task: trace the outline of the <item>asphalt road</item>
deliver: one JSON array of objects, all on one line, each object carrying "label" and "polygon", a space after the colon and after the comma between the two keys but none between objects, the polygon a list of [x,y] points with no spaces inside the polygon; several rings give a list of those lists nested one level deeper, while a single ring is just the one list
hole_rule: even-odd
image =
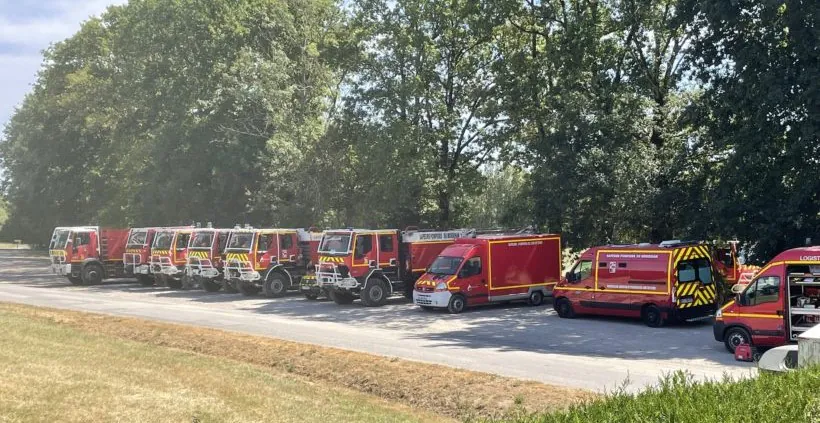
[{"label": "asphalt road", "polygon": [[632,392],[657,382],[663,374],[683,369],[698,379],[738,378],[756,374],[752,364],[737,362],[712,335],[710,321],[660,328],[650,328],[635,320],[584,317],[571,320],[559,318],[549,305],[538,307],[516,304],[476,308],[459,315],[450,315],[444,312],[426,312],[398,298],[382,308],[367,308],[357,303],[342,307],[328,301],[310,302],[296,294],[280,299],[250,298],[235,294],[176,291],[157,287],[145,288],[127,279],[96,286],[80,287],[70,285],[66,279],[49,274],[47,259],[27,252],[0,251],[0,301],[121,315],[204,326],[439,364],[556,384],[609,392],[623,387]]}]

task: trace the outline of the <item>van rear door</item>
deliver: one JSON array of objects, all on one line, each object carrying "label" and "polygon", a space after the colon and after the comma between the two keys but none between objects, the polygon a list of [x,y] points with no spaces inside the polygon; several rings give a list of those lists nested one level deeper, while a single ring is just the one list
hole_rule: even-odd
[{"label": "van rear door", "polygon": [[708,250],[706,246],[694,246],[677,249],[675,263],[676,281],[675,290],[676,306],[679,310],[706,306],[714,306],[717,291]]}]

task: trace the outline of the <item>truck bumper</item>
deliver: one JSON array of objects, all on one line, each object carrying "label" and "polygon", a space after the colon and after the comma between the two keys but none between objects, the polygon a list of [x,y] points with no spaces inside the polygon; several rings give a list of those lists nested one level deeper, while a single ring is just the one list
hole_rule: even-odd
[{"label": "truck bumper", "polygon": [[135,275],[141,275],[139,274],[145,275],[150,274],[150,266],[147,264],[132,265],[129,264],[125,265],[126,272]]},{"label": "truck bumper", "polygon": [[413,301],[415,305],[426,307],[446,308],[449,304],[450,299],[453,295],[447,291],[441,292],[423,293],[413,290]]},{"label": "truck bumper", "polygon": [[687,320],[704,319],[714,315],[717,309],[717,307],[713,304],[687,308],[674,308],[672,311],[673,317],[678,320]]},{"label": "truck bumper", "polygon": [[713,327],[713,332],[715,340],[719,342],[724,342],[725,322],[722,320],[715,320]]},{"label": "truck bumper", "polygon": [[71,274],[71,264],[51,264],[51,269],[52,273],[62,276],[67,276]]}]

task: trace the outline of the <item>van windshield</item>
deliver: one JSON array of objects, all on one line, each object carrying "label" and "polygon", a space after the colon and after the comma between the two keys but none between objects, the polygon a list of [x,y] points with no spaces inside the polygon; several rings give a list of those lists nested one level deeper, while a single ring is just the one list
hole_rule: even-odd
[{"label": "van windshield", "polygon": [[338,253],[349,253],[350,247],[351,234],[346,233],[344,234],[327,234],[323,235],[318,251],[321,253],[329,253],[333,254]]},{"label": "van windshield", "polygon": [[169,232],[158,232],[155,237],[153,244],[153,248],[158,249],[169,249],[171,246],[173,238],[173,233]]},{"label": "van windshield", "polygon": [[463,257],[458,257],[438,256],[428,270],[428,273],[436,274],[441,275],[455,275],[463,260]]},{"label": "van windshield", "polygon": [[698,259],[683,261],[679,263],[677,267],[678,277],[678,281],[683,283],[699,281],[704,284],[711,284],[713,280],[712,281],[711,265],[708,259],[704,258],[698,258]]},{"label": "van windshield", "polygon": [[49,246],[49,249],[64,249],[67,245],[68,239],[69,241],[70,230],[59,230],[54,232],[52,239]]},{"label": "van windshield", "polygon": [[141,247],[145,245],[147,237],[147,230],[132,230],[127,243],[127,247]]}]

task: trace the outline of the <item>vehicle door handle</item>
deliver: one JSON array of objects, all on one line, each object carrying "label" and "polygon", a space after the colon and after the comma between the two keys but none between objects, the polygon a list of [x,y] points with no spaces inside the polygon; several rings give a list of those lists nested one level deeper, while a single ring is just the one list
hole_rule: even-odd
[{"label": "vehicle door handle", "polygon": [[782,316],[784,315],[784,311],[782,310],[777,310],[776,313],[778,316]]},{"label": "vehicle door handle", "polygon": [[604,290],[607,288],[604,286],[599,286],[598,289],[600,290]]},{"label": "vehicle door handle", "polygon": [[584,286],[586,290],[587,289],[591,289],[591,287],[589,286]]},{"label": "vehicle door handle", "polygon": [[487,285],[486,280],[482,280],[481,283],[486,286]]}]

